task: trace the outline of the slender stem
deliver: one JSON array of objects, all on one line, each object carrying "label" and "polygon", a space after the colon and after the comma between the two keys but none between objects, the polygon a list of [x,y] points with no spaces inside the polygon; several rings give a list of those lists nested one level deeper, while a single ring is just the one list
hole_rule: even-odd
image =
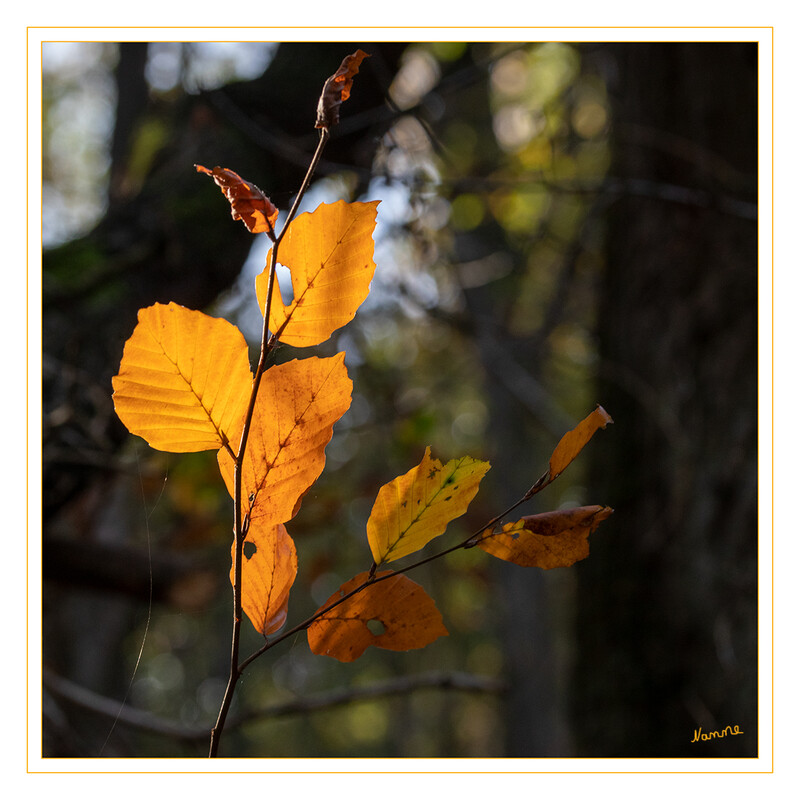
[{"label": "slender stem", "polygon": [[327,128],[321,128],[319,141],[311,163],[282,229],[276,240],[276,248],[287,231],[289,224],[294,217],[297,211],[301,201],[309,185],[312,176],[317,167],[324,148],[329,138],[330,134]]},{"label": "slender stem", "polygon": [[238,681],[246,664],[239,665],[239,655],[242,614],[242,574],[243,552],[247,529],[242,511],[242,469],[260,384],[270,353],[276,344],[275,337],[269,335],[269,322],[277,262],[278,247],[296,213],[320,159],[329,135],[328,129],[322,129],[316,150],[294,202],[281,231],[276,237],[270,226],[270,237],[274,242],[271,252],[268,283],[265,304],[259,360],[255,371],[238,450],[235,457],[229,444],[226,448],[228,453],[234,457],[233,499],[234,505],[233,602],[233,614],[230,665],[228,681],[215,725],[211,732],[209,758],[217,757],[220,740]]}]

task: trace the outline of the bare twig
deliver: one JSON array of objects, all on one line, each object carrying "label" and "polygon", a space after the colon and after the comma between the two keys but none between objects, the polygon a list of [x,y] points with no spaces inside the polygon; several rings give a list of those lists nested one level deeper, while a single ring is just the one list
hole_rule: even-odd
[{"label": "bare twig", "polygon": [[185,740],[202,740],[208,738],[208,730],[206,726],[196,729],[192,729],[148,712],[134,708],[127,704],[120,709],[119,701],[96,693],[69,680],[45,668],[43,672],[43,685],[54,696],[104,717],[117,720],[118,724],[167,737]]},{"label": "bare twig", "polygon": [[[444,691],[458,691],[482,694],[499,694],[505,690],[505,684],[497,678],[458,672],[430,672],[403,676],[361,686],[337,689],[253,710],[228,720],[225,729],[230,730],[267,720],[333,709],[360,702],[410,694],[423,689],[436,689]],[[43,675],[45,687],[53,696],[106,718],[117,719],[118,724],[141,731],[187,742],[201,742],[209,737],[207,726],[191,727],[127,705],[120,711],[118,701],[103,696],[45,669]]]}]

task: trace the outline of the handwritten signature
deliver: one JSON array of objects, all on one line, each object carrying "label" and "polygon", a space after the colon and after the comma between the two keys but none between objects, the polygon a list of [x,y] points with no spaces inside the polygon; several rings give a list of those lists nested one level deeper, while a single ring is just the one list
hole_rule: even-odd
[{"label": "handwritten signature", "polygon": [[711,731],[707,733],[704,733],[702,727],[694,730],[694,737],[690,740],[692,743],[700,741],[706,741],[717,738],[723,738],[729,735],[742,735],[744,732],[740,730],[738,725],[729,725],[720,731]]}]

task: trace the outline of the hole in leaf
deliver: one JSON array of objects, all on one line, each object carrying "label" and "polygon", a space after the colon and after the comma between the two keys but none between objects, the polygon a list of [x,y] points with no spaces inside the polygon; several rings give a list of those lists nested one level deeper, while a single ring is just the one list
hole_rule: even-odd
[{"label": "hole in leaf", "polygon": [[245,541],[243,548],[243,553],[245,557],[249,560],[257,551],[257,547],[253,542],[249,541]]},{"label": "hole in leaf", "polygon": [[370,632],[375,636],[379,636],[383,634],[386,629],[384,624],[380,620],[376,619],[371,619],[367,621],[366,625]]},{"label": "hole in leaf", "polygon": [[281,264],[276,264],[276,276],[282,300],[285,306],[290,306],[294,299],[294,290],[291,278],[291,274],[289,269]]}]

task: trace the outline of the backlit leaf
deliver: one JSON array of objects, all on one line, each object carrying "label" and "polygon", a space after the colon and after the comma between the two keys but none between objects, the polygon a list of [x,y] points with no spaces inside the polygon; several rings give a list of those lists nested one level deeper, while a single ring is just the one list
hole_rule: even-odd
[{"label": "backlit leaf", "polygon": [[[282,524],[266,527],[257,522],[251,522],[247,534],[242,562],[242,608],[258,632],[266,636],[280,629],[285,622],[287,616],[289,593],[297,574],[297,557],[295,545]],[[230,576],[233,585],[234,571],[232,566]]]},{"label": "backlit leaf", "polygon": [[576,457],[598,429],[605,428],[607,424],[613,423],[612,418],[599,404],[596,409],[579,423],[575,428],[564,435],[551,456],[549,465],[550,479],[555,479]]},{"label": "backlit leaf", "polygon": [[[333,332],[352,320],[358,308],[368,295],[375,268],[373,234],[379,201],[352,203],[340,201],[333,204],[322,204],[314,212],[302,214],[291,223],[279,249],[279,262],[290,270],[294,298],[287,307],[283,303],[277,279],[273,285],[269,329],[285,344],[302,347],[317,345],[327,340]],[[268,267],[256,278],[256,294],[263,315],[269,279],[270,254],[267,260]]]},{"label": "backlit leaf", "polygon": [[[325,613],[307,629],[309,647],[316,654],[330,656],[344,662],[350,662],[360,657],[369,645],[394,651],[405,651],[424,647],[447,633],[440,614],[434,602],[421,586],[403,575],[396,575],[369,586]],[[369,573],[363,572],[343,585],[320,608],[325,608],[345,596],[367,580]],[[376,578],[389,573],[382,572]]]},{"label": "backlit leaf", "polygon": [[142,437],[155,449],[173,452],[191,452],[220,448],[230,441],[246,406],[252,383],[247,345],[240,331],[231,323],[171,303],[167,305],[158,304],[139,310],[137,327],[125,345],[118,375],[112,379],[114,404],[118,416],[131,433]]},{"label": "backlit leaf", "polygon": [[257,186],[241,178],[238,174],[231,170],[217,166],[212,169],[199,165],[194,165],[197,171],[210,175],[221,189],[231,205],[231,213],[234,220],[241,220],[251,233],[268,233],[273,238],[272,234],[279,212],[269,199]]},{"label": "backlit leaf", "polygon": [[[352,384],[344,364],[344,352],[332,357],[295,360],[271,367],[264,374],[260,384],[242,468],[243,499],[252,498],[250,505],[251,524],[258,520],[263,527],[287,522],[298,512],[302,497],[322,472],[325,462],[324,450],[332,437],[334,423],[345,413],[351,402]],[[229,492],[234,493],[233,475],[234,461],[225,449],[218,452],[219,467]],[[237,432],[241,433],[241,421]]]},{"label": "backlit leaf", "polygon": [[515,522],[504,525],[501,531],[489,534],[478,542],[478,546],[491,555],[521,566],[548,569],[556,567],[567,567],[587,557],[589,553],[588,537],[602,521],[608,518],[613,512],[612,508],[594,505],[526,516]]},{"label": "backlit leaf", "polygon": [[420,464],[382,487],[379,492],[367,524],[367,535],[375,564],[380,565],[418,551],[434,538],[442,534],[450,521],[462,515],[478,491],[480,481],[490,467],[489,463],[466,457],[453,460],[442,466],[441,462],[430,457],[430,447],[428,447]]},{"label": "backlit leaf", "polygon": [[359,49],[355,53],[345,57],[336,73],[327,79],[318,102],[315,128],[328,128],[339,122],[339,108],[342,102],[349,98],[354,76],[358,73],[361,62],[370,55]]}]

